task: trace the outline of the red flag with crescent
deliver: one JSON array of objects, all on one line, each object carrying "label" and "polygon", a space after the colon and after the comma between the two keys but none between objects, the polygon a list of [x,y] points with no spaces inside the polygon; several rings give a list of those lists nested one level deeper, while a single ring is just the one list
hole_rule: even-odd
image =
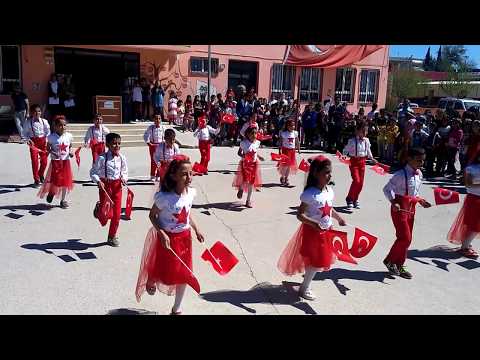
[{"label": "red flag with crescent", "polygon": [[355,228],[354,240],[350,249],[350,253],[353,257],[357,258],[361,258],[366,256],[373,248],[377,241],[377,237],[374,236],[358,228]]},{"label": "red flag with crescent", "polygon": [[438,187],[434,189],[434,196],[436,205],[447,204],[457,203],[460,202],[459,194],[458,192]]}]

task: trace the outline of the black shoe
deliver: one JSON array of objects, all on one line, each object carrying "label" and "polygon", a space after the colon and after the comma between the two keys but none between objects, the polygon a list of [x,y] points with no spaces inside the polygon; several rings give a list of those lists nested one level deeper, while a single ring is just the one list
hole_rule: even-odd
[{"label": "black shoe", "polygon": [[48,194],[46,198],[46,201],[49,203],[51,203],[54,197],[54,195],[52,194]]},{"label": "black shoe", "polygon": [[39,188],[41,185],[39,181],[35,181],[32,185],[33,188]]},{"label": "black shoe", "polygon": [[391,263],[386,260],[383,261],[384,264],[387,268],[390,273],[390,274],[398,276],[401,275],[399,270],[396,265]]},{"label": "black shoe", "polygon": [[39,176],[40,182],[41,183],[43,184],[45,180],[44,177],[45,176]]},{"label": "black shoe", "polygon": [[406,268],[404,265],[401,265],[399,268],[400,277],[407,279],[412,279],[413,276],[412,275]]},{"label": "black shoe", "polygon": [[67,201],[61,201],[60,203],[60,207],[63,209],[66,209],[70,206],[69,205]]},{"label": "black shoe", "polygon": [[107,243],[109,245],[113,247],[117,247],[119,246],[119,242],[117,237],[112,237],[114,238],[108,238]]},{"label": "black shoe", "polygon": [[100,202],[98,201],[95,206],[94,211],[93,209],[93,214],[94,218],[98,218],[98,211],[100,207]]}]

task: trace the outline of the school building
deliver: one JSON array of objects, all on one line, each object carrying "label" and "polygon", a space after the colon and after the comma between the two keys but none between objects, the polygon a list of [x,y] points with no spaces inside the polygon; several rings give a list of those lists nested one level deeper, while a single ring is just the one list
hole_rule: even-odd
[{"label": "school building", "polygon": [[[143,77],[149,80],[160,79],[162,84],[168,84],[168,90],[175,90],[180,100],[188,96],[207,92],[208,45],[1,45],[0,58],[0,105],[11,105],[10,92],[14,84],[20,84],[32,103],[46,104],[48,100],[48,82],[52,73],[71,75],[75,90],[77,107],[84,109],[83,115],[93,114],[93,99],[98,96],[121,97],[125,83],[133,84],[135,80]],[[211,93],[226,93],[227,89],[243,84],[248,88],[255,87],[258,97],[273,99],[283,93],[300,99],[302,103],[323,101],[328,95],[337,96],[348,103],[348,111],[357,112],[362,105],[368,112],[372,103],[376,102],[383,108],[386,98],[388,70],[388,46],[383,47],[357,63],[347,67],[325,69],[296,67],[282,64],[288,46],[282,45],[211,45],[212,67]],[[81,122],[89,122],[88,117]]]}]

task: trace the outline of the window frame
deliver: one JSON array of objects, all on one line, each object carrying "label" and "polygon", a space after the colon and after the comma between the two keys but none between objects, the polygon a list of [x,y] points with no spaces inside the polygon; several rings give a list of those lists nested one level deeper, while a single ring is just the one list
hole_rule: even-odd
[{"label": "window frame", "polygon": [[[296,73],[296,67],[292,65],[287,65],[279,63],[274,63],[276,64],[272,64],[271,71],[270,97],[273,100],[282,95],[280,94],[285,94],[285,98],[290,96],[293,97],[294,93],[294,88]],[[285,75],[289,72],[291,72],[290,89],[287,89],[284,87],[285,83]],[[276,74],[281,74],[281,78],[277,79],[275,78]],[[282,69],[281,73],[275,69]],[[278,88],[277,85],[281,85],[281,88]]]},{"label": "window frame", "polygon": [[[339,96],[340,98],[340,102],[346,102],[349,104],[353,104],[354,102],[355,97],[356,79],[357,71],[355,68],[351,67],[342,67],[336,69],[335,90],[335,98]],[[346,72],[351,69],[351,76],[350,95],[348,100],[345,100],[344,96],[346,95],[345,92]],[[338,71],[342,71],[343,72],[342,77],[342,84],[340,92],[341,92],[340,95],[337,89],[337,77]]]},{"label": "window frame", "polygon": [[[208,75],[208,57],[204,57],[192,56],[189,59],[189,68],[190,74],[195,75],[209,76]],[[211,71],[212,75],[217,75],[219,71],[219,58],[211,58],[211,67],[212,67]],[[201,71],[193,70],[192,67],[192,62],[193,60],[202,61],[202,69]]]},{"label": "window frame", "polygon": [[[0,45],[0,95],[10,95],[10,93],[5,92],[4,88],[4,80],[14,80],[12,81],[6,81],[9,82],[16,82],[20,87],[22,84],[22,65],[21,61],[22,57],[21,50],[21,45]],[[3,63],[4,59],[3,52],[3,47],[6,46],[13,46],[17,48],[18,74],[18,78],[17,80],[11,79],[4,79],[3,76]]]},{"label": "window frame", "polygon": [[[310,68],[302,67],[300,73],[298,89],[300,102],[305,103],[316,102],[320,102],[323,76],[323,69],[319,68],[314,68],[316,67]],[[302,90],[302,82],[304,78],[304,71],[310,73],[308,83],[308,90]],[[315,70],[318,71],[318,79],[317,88],[312,90],[312,80],[313,74]],[[312,99],[312,94],[317,93],[317,98]],[[302,99],[302,94],[307,94],[307,99]]]},{"label": "window frame", "polygon": [[[366,105],[376,103],[378,100],[379,91],[380,73],[380,69],[360,69],[359,87],[358,92],[358,103],[361,105]],[[370,80],[370,74],[375,72],[376,76],[376,81],[374,91],[373,101],[369,101],[368,97],[370,92],[369,90]],[[366,87],[365,92],[362,92],[362,73],[366,72]]]}]

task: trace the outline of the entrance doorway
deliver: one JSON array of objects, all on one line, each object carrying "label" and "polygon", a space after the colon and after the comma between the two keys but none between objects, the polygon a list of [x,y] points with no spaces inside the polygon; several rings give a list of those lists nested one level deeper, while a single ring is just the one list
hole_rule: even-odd
[{"label": "entrance doorway", "polygon": [[234,90],[240,85],[244,85],[248,91],[249,89],[253,87],[257,93],[258,89],[258,63],[256,62],[229,60],[228,79],[228,87]]},{"label": "entrance doorway", "polygon": [[94,104],[93,99],[95,95],[114,96],[121,96],[126,80],[131,87],[134,81],[139,78],[140,68],[140,57],[138,53],[129,53],[69,48],[60,48],[56,47],[54,55],[55,59],[55,72],[58,74],[71,75],[73,84],[75,89],[75,106],[76,104],[74,122],[90,122],[94,114]]}]

